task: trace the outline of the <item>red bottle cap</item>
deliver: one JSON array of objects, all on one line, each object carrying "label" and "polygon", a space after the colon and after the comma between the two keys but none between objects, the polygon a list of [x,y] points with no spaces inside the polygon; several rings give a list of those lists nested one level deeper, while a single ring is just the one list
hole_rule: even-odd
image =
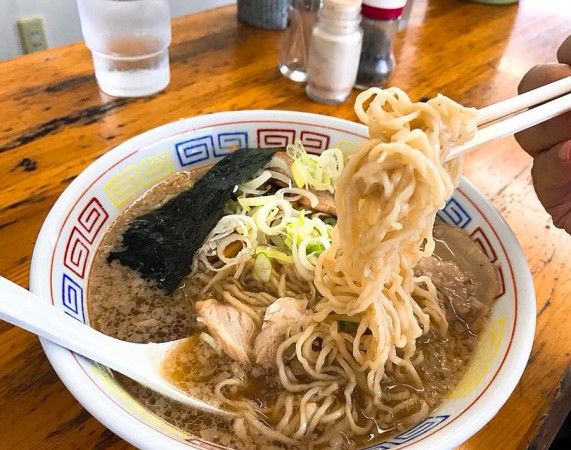
[{"label": "red bottle cap", "polygon": [[361,12],[363,16],[375,19],[387,20],[399,18],[407,1],[408,0],[363,0]]}]

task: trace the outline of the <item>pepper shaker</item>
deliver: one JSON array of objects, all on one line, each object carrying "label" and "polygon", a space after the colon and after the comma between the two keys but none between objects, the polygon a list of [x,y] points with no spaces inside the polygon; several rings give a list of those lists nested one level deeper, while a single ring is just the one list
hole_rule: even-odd
[{"label": "pepper shaker", "polygon": [[363,0],[362,12],[362,26],[364,34],[362,51],[360,58],[356,88],[365,89],[371,87],[385,87],[391,79],[396,65],[393,48],[393,44],[398,26],[399,18],[407,0]]},{"label": "pepper shaker", "polygon": [[312,32],[308,60],[308,82],[306,86],[306,93],[313,100],[323,103],[339,103],[345,101],[351,92],[356,80],[363,35],[360,25],[361,17],[360,13],[361,5],[361,0],[324,0],[323,5],[318,14],[318,21]]}]

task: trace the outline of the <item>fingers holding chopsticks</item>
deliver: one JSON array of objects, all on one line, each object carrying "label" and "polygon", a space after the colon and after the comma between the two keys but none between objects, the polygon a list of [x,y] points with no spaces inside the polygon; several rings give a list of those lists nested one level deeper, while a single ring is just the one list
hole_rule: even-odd
[{"label": "fingers holding chopsticks", "polygon": [[[515,137],[518,142],[523,149],[533,156],[557,144],[565,141],[571,138],[571,112],[559,116],[517,133]],[[535,67],[528,72],[521,81],[518,87],[518,91],[520,94],[560,79],[571,76],[571,67],[564,64],[548,64]]]},{"label": "fingers holding chopsticks", "polygon": [[[571,234],[571,112],[567,112],[514,135],[522,148],[534,158],[533,165],[531,173],[534,187],[538,197],[548,213],[552,216],[554,225],[565,230]],[[539,65],[530,70],[523,78],[518,86],[518,90],[520,94],[563,78],[571,76],[571,35],[564,42],[560,47],[557,54],[559,63]]]},{"label": "fingers holding chopsticks", "polygon": [[555,226],[563,229],[571,234],[571,139],[538,154],[534,159],[533,165],[531,173],[534,186],[538,198],[552,218]]},{"label": "fingers holding chopsticks", "polygon": [[[533,156],[558,144],[571,139],[571,112],[562,115],[525,130],[515,135],[517,141],[523,149]],[[560,79],[571,76],[571,36],[569,36],[560,47],[557,54],[559,63],[545,64],[536,66],[529,71],[523,78],[518,87],[518,93],[523,93]]]}]

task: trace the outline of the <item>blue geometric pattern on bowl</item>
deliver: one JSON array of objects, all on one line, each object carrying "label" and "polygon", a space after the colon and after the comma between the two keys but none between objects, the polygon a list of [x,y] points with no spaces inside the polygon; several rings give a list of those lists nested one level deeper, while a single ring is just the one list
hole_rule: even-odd
[{"label": "blue geometric pattern on bowl", "polygon": [[64,312],[74,318],[86,324],[86,321],[84,307],[84,299],[83,288],[69,276],[64,272],[62,282],[62,303],[64,308]]},{"label": "blue geometric pattern on bowl", "polygon": [[176,152],[181,166],[184,167],[195,164],[195,163],[209,159],[210,155],[214,155],[214,141],[213,136],[209,135],[194,138],[175,144]]},{"label": "blue geometric pattern on bowl", "polygon": [[244,131],[239,131],[235,132],[231,132],[219,133],[217,137],[218,146],[214,148],[213,156],[217,157],[226,155],[235,149],[244,148],[248,148],[248,133]]},{"label": "blue geometric pattern on bowl", "polygon": [[228,154],[233,150],[240,148],[247,148],[249,141],[247,131],[236,131],[234,132],[226,132],[215,134],[204,135],[180,142],[175,144],[176,151],[181,167],[186,167],[211,158],[218,158]]},{"label": "blue geometric pattern on bowl", "polygon": [[181,167],[187,167],[210,158],[219,158],[238,148],[259,147],[284,147],[293,143],[297,140],[301,141],[309,152],[328,149],[331,139],[329,135],[310,130],[301,130],[282,128],[259,128],[256,133],[250,135],[248,131],[240,130],[197,135],[193,134],[193,138],[175,143],[175,148]]},{"label": "blue geometric pattern on bowl", "polygon": [[437,217],[441,220],[449,224],[464,228],[470,223],[472,219],[471,217],[457,200],[452,196],[446,203],[444,208],[437,213]]},{"label": "blue geometric pattern on bowl", "polygon": [[387,450],[406,443],[415,439],[434,429],[447,420],[451,416],[447,415],[440,415],[438,416],[431,416],[411,428],[389,440],[384,441],[367,448],[368,449],[383,450]]}]

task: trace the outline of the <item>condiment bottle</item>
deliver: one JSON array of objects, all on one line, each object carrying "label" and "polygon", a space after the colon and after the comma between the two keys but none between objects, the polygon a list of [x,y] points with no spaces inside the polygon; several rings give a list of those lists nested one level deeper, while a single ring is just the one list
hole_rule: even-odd
[{"label": "condiment bottle", "polygon": [[308,82],[306,86],[306,93],[313,100],[323,103],[339,103],[345,101],[350,94],[355,83],[362,43],[362,31],[360,27],[361,15],[360,17],[361,0],[324,0],[323,5],[318,14],[318,21],[312,32],[308,60]]},{"label": "condiment bottle", "polygon": [[307,80],[307,62],[311,33],[317,19],[317,13],[321,6],[321,0],[291,0],[289,6],[288,27],[284,34],[280,55],[279,68],[280,73],[291,80],[298,82],[303,82]]},{"label": "condiment bottle", "polygon": [[375,86],[380,87],[386,86],[393,74],[396,65],[393,48],[393,44],[398,26],[399,18],[407,0],[363,0],[362,13],[362,26],[364,34],[362,50],[359,65],[356,87],[364,89]]}]

